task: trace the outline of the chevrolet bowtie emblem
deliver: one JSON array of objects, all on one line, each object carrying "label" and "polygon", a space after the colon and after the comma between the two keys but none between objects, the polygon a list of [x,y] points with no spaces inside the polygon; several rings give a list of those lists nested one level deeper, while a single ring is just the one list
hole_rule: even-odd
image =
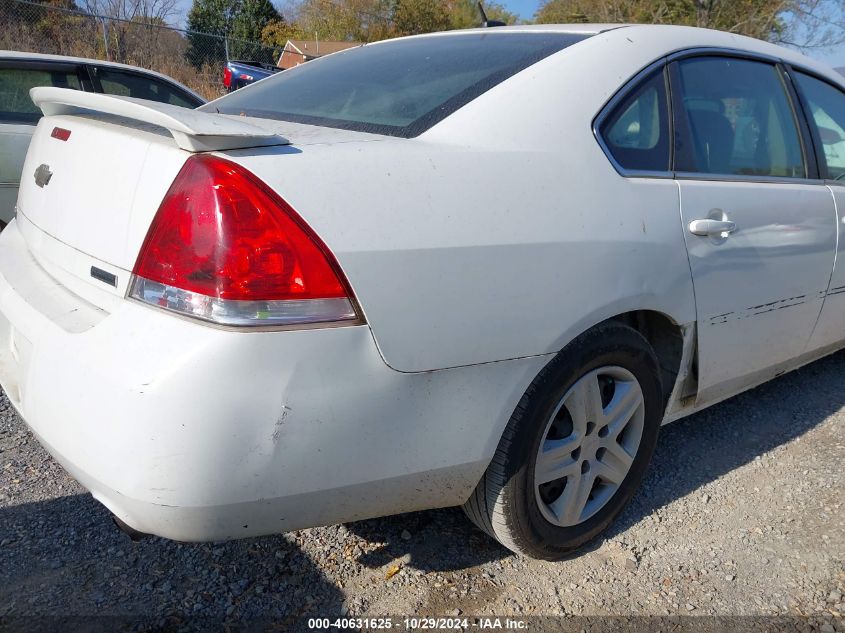
[{"label": "chevrolet bowtie emblem", "polygon": [[42,188],[48,184],[53,174],[50,170],[48,164],[42,164],[35,170],[34,177],[35,181],[38,186]]}]

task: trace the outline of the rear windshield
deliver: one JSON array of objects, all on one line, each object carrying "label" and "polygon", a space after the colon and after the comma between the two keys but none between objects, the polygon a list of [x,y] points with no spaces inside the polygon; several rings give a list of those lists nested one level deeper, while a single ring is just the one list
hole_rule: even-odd
[{"label": "rear windshield", "polygon": [[490,32],[404,39],[362,46],[309,62],[237,91],[200,109],[228,114],[238,114],[412,138],[423,132],[481,94],[519,71],[544,58],[588,37],[584,34],[494,32]]}]

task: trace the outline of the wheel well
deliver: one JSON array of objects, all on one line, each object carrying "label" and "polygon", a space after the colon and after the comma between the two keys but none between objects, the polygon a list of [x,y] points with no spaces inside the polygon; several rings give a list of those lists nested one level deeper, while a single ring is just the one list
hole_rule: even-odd
[{"label": "wheel well", "polygon": [[[683,356],[684,338],[683,332],[680,326],[667,316],[659,312],[647,310],[641,310],[621,314],[610,320],[620,321],[635,329],[643,335],[652,347],[658,359],[660,370],[660,377],[664,400],[668,401],[676,382],[681,366]],[[696,363],[692,360],[692,371]]]}]

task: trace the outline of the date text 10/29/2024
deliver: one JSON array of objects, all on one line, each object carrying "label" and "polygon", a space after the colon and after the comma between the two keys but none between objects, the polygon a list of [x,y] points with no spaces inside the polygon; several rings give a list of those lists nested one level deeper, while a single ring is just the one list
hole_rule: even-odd
[{"label": "date text 10/29/2024", "polygon": [[388,617],[364,618],[345,617],[347,618],[310,618],[307,623],[308,629],[313,631],[324,630],[347,630],[362,631],[391,630],[396,629],[404,631],[463,631],[475,629],[480,630],[528,630],[528,621],[518,619],[494,617],[447,617],[443,618],[429,617],[410,617],[392,618]]}]

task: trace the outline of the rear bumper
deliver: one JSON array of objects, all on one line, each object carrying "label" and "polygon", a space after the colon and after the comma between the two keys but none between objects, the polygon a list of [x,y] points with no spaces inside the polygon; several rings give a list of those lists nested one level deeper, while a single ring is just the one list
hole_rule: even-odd
[{"label": "rear bumper", "polygon": [[14,222],[0,235],[0,384],[37,437],[58,461],[120,519],[136,530],[180,540],[223,540],[460,503],[468,496],[492,456],[506,420],[527,385],[546,359],[537,358],[419,374],[403,374],[390,369],[382,360],[367,326],[276,332],[235,332],[212,328],[127,300],[109,314],[97,309],[61,287],[34,262]]}]

